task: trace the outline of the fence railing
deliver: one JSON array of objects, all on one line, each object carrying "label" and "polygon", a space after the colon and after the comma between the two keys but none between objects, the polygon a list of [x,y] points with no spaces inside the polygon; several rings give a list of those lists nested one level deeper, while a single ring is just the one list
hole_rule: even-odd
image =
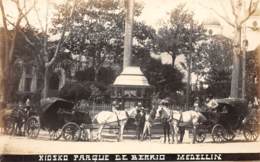
[{"label": "fence railing", "polygon": [[93,104],[89,104],[86,106],[82,106],[78,109],[81,111],[89,112],[91,116],[93,116],[102,111],[112,111],[112,105],[110,104],[103,104],[91,103]]}]

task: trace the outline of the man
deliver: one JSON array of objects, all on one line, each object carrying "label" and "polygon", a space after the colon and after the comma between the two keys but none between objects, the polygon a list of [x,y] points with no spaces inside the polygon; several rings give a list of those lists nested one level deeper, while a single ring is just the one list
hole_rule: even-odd
[{"label": "man", "polygon": [[137,109],[137,113],[135,117],[136,129],[136,136],[139,141],[140,138],[140,133],[141,135],[140,131],[141,133],[140,126],[141,118],[141,114],[139,109]]},{"label": "man", "polygon": [[112,104],[112,112],[117,112],[118,110],[119,105],[118,105],[116,101],[113,101]]},{"label": "man", "polygon": [[201,112],[201,109],[199,103],[199,98],[195,98],[197,99],[194,101],[193,107],[194,105],[194,110],[197,112]]},{"label": "man", "polygon": [[137,107],[137,115],[135,116],[136,126],[136,131],[137,139],[139,140],[141,136],[143,130],[144,124],[144,115],[143,108],[141,102],[138,102]]},{"label": "man", "polygon": [[212,95],[209,97],[209,102],[206,104],[209,109],[215,109],[218,105],[218,104]]},{"label": "man", "polygon": [[142,140],[144,140],[146,135],[147,137],[148,135],[149,140],[151,140],[151,128],[152,124],[151,126],[152,121],[151,112],[150,114],[147,108],[145,115],[145,120],[144,127],[142,135]]},{"label": "man", "polygon": [[[163,127],[164,139],[164,143],[166,143],[166,139],[168,136],[168,141],[170,144],[170,121],[172,117],[171,114],[169,118],[169,116],[161,116],[161,122]],[[169,101],[165,99],[164,99],[160,102],[160,106],[167,107],[169,106]]]}]

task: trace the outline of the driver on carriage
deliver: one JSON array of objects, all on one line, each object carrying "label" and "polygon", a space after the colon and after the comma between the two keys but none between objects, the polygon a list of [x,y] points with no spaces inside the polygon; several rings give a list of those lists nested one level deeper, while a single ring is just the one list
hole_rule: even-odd
[{"label": "driver on carriage", "polygon": [[206,99],[207,104],[205,105],[207,106],[209,110],[213,110],[218,107],[218,104],[216,100],[213,96],[214,95],[210,95],[208,99]]},{"label": "driver on carriage", "polygon": [[199,99],[197,96],[196,98],[193,105],[194,106],[194,110],[197,112],[201,112],[202,111],[200,107],[200,104]]}]

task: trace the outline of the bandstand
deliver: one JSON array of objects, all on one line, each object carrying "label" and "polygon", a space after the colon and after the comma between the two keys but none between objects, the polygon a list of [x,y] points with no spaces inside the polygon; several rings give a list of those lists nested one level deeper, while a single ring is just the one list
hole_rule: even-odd
[{"label": "bandstand", "polygon": [[141,102],[144,108],[148,108],[149,109],[151,108],[151,104],[152,88],[148,82],[147,78],[145,77],[143,73],[140,69],[140,67],[134,66],[130,66],[125,68],[122,72],[115,80],[112,87],[113,87],[112,96],[111,94],[112,100],[119,102],[117,103],[122,103],[122,104],[119,109],[124,109],[136,106],[136,103]]}]

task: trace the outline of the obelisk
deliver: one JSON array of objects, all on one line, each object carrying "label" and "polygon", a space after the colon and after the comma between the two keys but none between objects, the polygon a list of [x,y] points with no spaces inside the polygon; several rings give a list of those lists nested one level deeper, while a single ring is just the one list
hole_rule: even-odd
[{"label": "obelisk", "polygon": [[126,67],[131,66],[131,62],[132,48],[133,37],[132,35],[133,31],[133,27],[134,7],[134,0],[125,0],[126,9],[125,26],[125,30],[124,45],[124,49],[123,66],[123,70]]}]

